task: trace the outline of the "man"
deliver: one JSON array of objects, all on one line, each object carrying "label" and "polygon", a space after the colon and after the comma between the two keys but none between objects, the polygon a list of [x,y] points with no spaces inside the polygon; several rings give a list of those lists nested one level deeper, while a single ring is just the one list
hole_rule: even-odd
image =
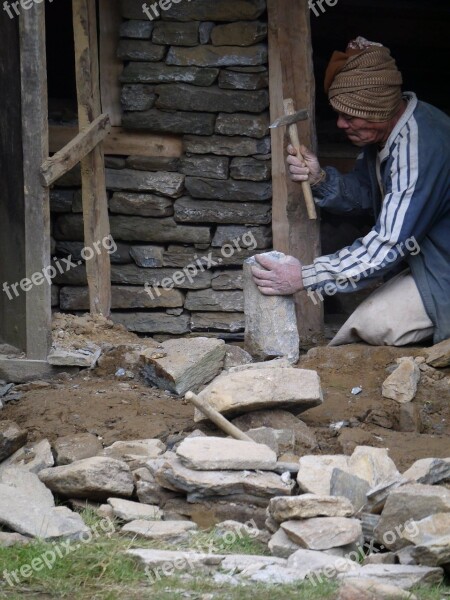
[{"label": "man", "polygon": [[297,182],[309,180],[317,206],[335,213],[373,213],[375,224],[370,233],[334,254],[317,258],[313,264],[304,266],[292,256],[279,263],[259,257],[260,268],[253,267],[253,276],[262,293],[269,295],[284,295],[306,290],[308,294],[346,292],[361,289],[376,280],[397,273],[403,260],[408,268],[377,289],[357,308],[332,341],[331,346],[362,341],[375,345],[402,345],[418,342],[433,336],[435,343],[450,337],[450,119],[435,107],[419,101],[414,93],[401,93],[402,77],[388,49],[359,37],[350,43],[345,53],[335,51],[326,72],[325,88],[332,106],[338,115],[337,126],[344,131],[351,142],[363,149],[351,174],[343,175],[333,168],[322,169],[316,156],[306,148],[302,148],[303,160],[290,146],[288,161],[291,179]]}]

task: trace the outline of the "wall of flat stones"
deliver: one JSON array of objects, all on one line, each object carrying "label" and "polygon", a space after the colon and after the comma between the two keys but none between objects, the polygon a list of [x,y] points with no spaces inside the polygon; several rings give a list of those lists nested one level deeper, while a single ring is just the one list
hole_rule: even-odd
[{"label": "wall of flat stones", "polygon": [[[121,79],[122,89],[123,127],[130,131],[175,134],[183,137],[184,153],[182,158],[106,157],[106,174],[112,235],[118,249],[112,256],[112,318],[139,333],[154,335],[210,334],[239,339],[244,331],[242,264],[250,255],[271,248],[271,165],[270,160],[267,25],[265,0],[182,0],[151,20],[142,11],[142,0],[122,0],[122,23],[118,55],[125,62]],[[83,232],[79,171],[75,170],[60,181],[52,193],[54,252],[56,256],[72,255],[74,261],[82,260]],[[85,265],[58,275],[55,281],[53,303],[63,311],[77,312],[89,309]],[[203,267],[193,279],[176,275],[189,265],[198,264],[204,256]],[[152,288],[164,280],[174,282],[172,289]]]}]

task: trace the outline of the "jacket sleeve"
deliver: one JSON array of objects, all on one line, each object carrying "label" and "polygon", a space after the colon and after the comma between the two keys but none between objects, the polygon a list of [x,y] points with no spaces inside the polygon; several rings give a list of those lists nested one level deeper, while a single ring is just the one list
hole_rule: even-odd
[{"label": "jacket sleeve", "polygon": [[317,258],[313,264],[303,267],[303,284],[306,289],[313,290],[325,288],[325,293],[348,292],[365,287],[371,280],[384,276],[410,254],[414,255],[420,252],[419,242],[423,239],[432,222],[431,213],[427,208],[433,184],[422,165],[422,176],[419,178],[419,162],[417,137],[409,130],[409,135],[403,136],[393,150],[392,155],[385,167],[390,169],[390,177],[385,178],[387,184],[381,212],[374,228],[363,238],[358,239],[350,246],[344,248],[334,254]]},{"label": "jacket sleeve", "polygon": [[330,167],[325,167],[326,178],[322,183],[312,188],[313,194],[317,205],[326,210],[338,214],[345,214],[350,212],[353,214],[360,214],[369,212],[373,212],[373,192],[365,156],[362,153],[357,159],[354,170],[350,173],[346,174],[341,174],[337,169]]}]

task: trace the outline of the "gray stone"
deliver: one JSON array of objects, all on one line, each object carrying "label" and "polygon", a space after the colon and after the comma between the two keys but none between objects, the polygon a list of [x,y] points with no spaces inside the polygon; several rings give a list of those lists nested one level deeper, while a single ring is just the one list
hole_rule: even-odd
[{"label": "gray stone", "polygon": [[112,320],[124,326],[132,332],[150,334],[154,334],[158,333],[165,334],[181,335],[190,331],[190,317],[187,313],[179,316],[175,316],[162,312],[154,312],[122,313],[116,312],[112,314]]},{"label": "gray stone", "polygon": [[180,168],[180,159],[176,157],[153,157],[129,156],[126,161],[126,166],[132,169],[147,171],[179,172]]},{"label": "gray stone", "polygon": [[161,246],[133,246],[130,251],[131,256],[137,265],[138,267],[149,268],[157,268],[163,266],[163,260],[164,248]]},{"label": "gray stone", "polygon": [[[125,168],[126,164],[126,160],[124,157],[114,156],[105,156],[105,167],[115,169],[121,169]],[[81,190],[77,190],[77,197],[81,194]]]},{"label": "gray stone", "polygon": [[[71,256],[74,262],[77,262],[84,259],[82,258],[81,253],[85,246],[83,242],[76,242],[60,241],[56,243],[56,250],[58,254]],[[132,262],[130,255],[130,247],[128,244],[116,243],[117,251],[109,254],[110,258],[112,264],[128,264]]]},{"label": "gray stone", "polygon": [[248,138],[243,136],[224,136],[217,135],[206,137],[186,136],[184,139],[184,148],[187,153],[198,154],[212,154],[230,156],[246,156],[258,154],[265,154],[270,151],[270,138],[266,137],[259,139]]},{"label": "gray stone", "polygon": [[[231,113],[251,109],[258,113],[268,108],[269,98],[267,90],[249,91],[235,91],[225,90],[217,86],[203,87],[181,84],[164,84],[154,88],[158,96],[155,107],[163,109],[187,111],[199,111],[209,113],[224,112]],[[211,131],[208,130],[208,135],[214,131],[214,123]]]},{"label": "gray stone", "polygon": [[166,49],[164,46],[156,45],[146,40],[134,40],[122,39],[119,43],[117,54],[118,58],[125,61],[137,61],[141,62],[152,61],[160,61],[165,57]]},{"label": "gray stone", "polygon": [[224,496],[243,494],[251,494],[263,498],[269,498],[275,495],[291,495],[292,483],[284,483],[280,476],[270,472],[213,471],[195,471],[184,467],[178,459],[165,462],[156,474],[156,480],[161,486],[174,491],[188,492],[192,500],[199,497]]},{"label": "gray stone", "polygon": [[269,183],[245,182],[240,182],[232,180],[228,180],[224,182],[216,179],[209,179],[201,177],[192,177],[186,176],[185,185],[188,192],[193,198],[199,198],[228,201],[242,201],[249,202],[270,200],[272,197],[272,185]]},{"label": "gray stone", "polygon": [[230,290],[234,290],[243,289],[243,276],[241,270],[237,271],[233,270],[234,271],[215,271],[212,277],[212,286],[213,290],[223,291]]},{"label": "gray stone", "polygon": [[268,73],[240,73],[229,70],[222,70],[220,74],[218,84],[221,89],[240,90],[260,90],[268,87]]},{"label": "gray stone", "polygon": [[50,208],[51,212],[61,213],[70,212],[72,211],[72,206],[75,194],[74,190],[58,189],[52,189],[50,192]]},{"label": "gray stone", "polygon": [[440,459],[429,458],[418,460],[406,471],[402,474],[403,480],[416,482],[422,484],[434,485],[450,481],[450,459]]},{"label": "gray stone", "polygon": [[191,327],[192,331],[212,331],[210,330],[227,331],[233,333],[244,331],[245,327],[245,315],[242,313],[207,312],[206,312],[195,312],[191,314]]},{"label": "gray stone", "polygon": [[4,420],[6,421],[0,421],[0,462],[5,460],[26,444],[28,435],[26,430],[22,430],[14,421]]},{"label": "gray stone", "polygon": [[153,385],[181,395],[190,390],[195,392],[215,377],[222,369],[225,356],[225,345],[223,341],[199,337],[192,339],[170,340],[163,342],[157,351],[149,349],[143,352],[142,356],[145,362],[144,373],[147,380]]},{"label": "gray stone", "polygon": [[438,566],[445,565],[450,563],[450,513],[437,513],[419,521],[410,522],[403,532],[402,537],[416,546],[411,552],[411,555],[417,564],[428,566]]},{"label": "gray stone", "polygon": [[15,533],[1,532],[0,530],[0,548],[6,548],[18,545],[25,545],[30,543],[31,539],[20,534]]},{"label": "gray stone", "polygon": [[[322,403],[322,394],[319,377],[315,371],[296,369],[261,369],[257,370],[248,370],[232,373],[224,373],[217,378],[200,393],[200,397],[221,413],[225,415],[237,415],[260,409],[280,408],[299,413]],[[194,420],[198,422],[206,418],[196,410]]]},{"label": "gray stone", "polygon": [[83,368],[94,368],[101,353],[101,348],[91,343],[89,348],[87,346],[77,350],[74,349],[68,350],[56,347],[51,349],[48,355],[47,360],[48,363],[55,366],[75,366]]},{"label": "gray stone", "polygon": [[350,472],[358,477],[367,481],[371,488],[399,479],[400,475],[393,461],[389,458],[387,449],[383,448],[377,448],[366,446],[357,446],[349,460],[348,464]]},{"label": "gray stone", "polygon": [[[251,270],[253,266],[261,267],[253,257],[244,261],[244,298],[246,318],[245,348],[251,355],[260,360],[265,360],[277,357],[286,357],[291,363],[297,363],[299,356],[299,345],[300,345],[294,299],[293,296],[267,296],[262,294],[253,279]],[[286,258],[284,254],[276,252],[272,252],[261,255],[281,262]]]},{"label": "gray stone", "polygon": [[215,128],[216,133],[227,136],[246,136],[254,138],[263,138],[268,135],[269,119],[269,114],[265,112],[257,115],[246,113],[220,113],[217,118]]},{"label": "gray stone", "polygon": [[[177,221],[170,217],[161,219],[155,218],[112,216],[110,218],[111,231],[114,238],[129,241],[157,243],[177,243],[208,244],[211,240],[211,232],[209,227],[181,226],[176,222],[179,220],[179,205],[175,204],[176,214]],[[68,231],[72,228],[72,224],[59,221],[58,225],[62,234]],[[245,207],[241,210],[245,211]]]},{"label": "gray stone", "polygon": [[247,431],[247,435],[253,439],[256,442],[260,444],[264,444],[273,450],[278,457],[286,453],[294,451],[296,439],[294,431],[291,429],[276,429],[269,427],[262,427],[260,428],[252,429]]},{"label": "gray stone", "polygon": [[233,179],[255,181],[268,181],[271,177],[271,165],[269,161],[260,161],[250,157],[237,157],[232,160],[230,170],[230,174]]},{"label": "gray stone", "polygon": [[178,134],[213,135],[215,126],[215,116],[212,114],[199,112],[177,111],[168,112],[155,109],[148,110],[142,109],[142,112],[131,112],[124,114],[122,121],[124,128],[134,130],[132,129]]},{"label": "gray stone", "polygon": [[55,454],[56,463],[58,466],[72,463],[76,461],[95,456],[103,449],[102,445],[100,441],[95,435],[88,433],[81,433],[79,434],[71,435],[58,438],[53,445],[53,447]]},{"label": "gray stone", "polygon": [[262,444],[233,439],[212,437],[199,437],[195,438],[186,438],[177,449],[177,455],[184,466],[188,468],[200,471],[207,471],[230,470],[234,471],[253,470],[271,471],[275,467],[277,456],[271,449]]},{"label": "gray stone", "polygon": [[198,528],[197,524],[183,521],[160,521],[136,520],[126,524],[122,529],[121,532],[131,535],[144,538],[150,540],[155,540],[167,542],[177,542],[188,539]]},{"label": "gray stone", "polygon": [[219,46],[224,45],[249,46],[265,40],[267,36],[267,24],[259,21],[252,22],[238,22],[215,26],[211,33],[211,40],[213,45]]},{"label": "gray stone", "polygon": [[9,467],[0,473],[0,483],[6,486],[10,486],[23,496],[27,496],[33,504],[44,512],[54,507],[55,503],[51,492],[39,479],[37,474],[14,467]]},{"label": "gray stone", "polygon": [[235,240],[234,245],[227,247],[223,247],[219,250],[215,248],[205,248],[201,254],[197,248],[188,248],[185,246],[169,246],[164,253],[164,266],[169,267],[176,267],[183,268],[189,265],[202,264],[204,269],[208,269],[219,266],[231,266],[242,265],[244,260],[253,253],[253,250],[245,248],[244,244],[240,245],[242,240]]},{"label": "gray stone", "polygon": [[433,367],[438,368],[444,368],[450,366],[450,338],[435,345],[427,351],[427,356],[426,360],[427,364]]},{"label": "gray stone", "polygon": [[425,427],[421,415],[421,407],[416,404],[410,403],[406,404],[400,404],[398,408],[398,421],[397,430],[403,432],[413,432],[422,433]]},{"label": "gray stone", "polygon": [[362,567],[358,572],[350,572],[338,577],[344,579],[357,577],[359,579],[365,578],[373,580],[383,584],[392,584],[402,589],[407,590],[422,585],[431,585],[438,584],[442,581],[443,575],[442,569],[417,566],[395,565],[368,565]]},{"label": "gray stone", "polygon": [[193,177],[200,176],[212,179],[225,180],[228,178],[229,170],[229,160],[227,157],[205,156],[184,156],[181,160],[180,172],[186,175]]},{"label": "gray stone", "polygon": [[146,467],[142,467],[133,471],[133,475],[135,480],[136,494],[140,503],[160,506],[164,506],[168,500],[179,497],[177,493],[166,490],[156,483],[155,477],[149,471]]},{"label": "gray stone", "polygon": [[215,23],[210,21],[208,21],[200,23],[199,30],[199,38],[200,44],[209,44],[210,42],[211,33],[214,27],[215,27]]},{"label": "gray stone", "polygon": [[194,21],[186,23],[178,23],[162,22],[160,21],[155,23],[152,41],[156,44],[182,46],[196,46],[199,42],[199,23]]},{"label": "gray stone", "polygon": [[330,484],[330,495],[335,496],[345,497],[351,502],[354,507],[356,512],[360,510],[366,505],[367,501],[366,495],[371,488],[366,480],[338,468],[333,469]]},{"label": "gray stone", "polygon": [[37,474],[43,469],[54,466],[54,460],[49,441],[45,439],[36,443],[31,443],[21,448],[15,452],[0,464],[0,476],[7,469],[11,467],[24,469],[25,470]]},{"label": "gray stone", "polygon": [[[151,569],[155,569],[160,568],[167,564],[172,565],[177,565],[177,573],[181,573],[184,571],[191,571],[202,567],[220,564],[224,557],[223,555],[214,554],[210,554],[203,552],[199,553],[182,551],[176,551],[144,549],[134,549],[126,551],[126,555],[135,557],[140,563],[146,567],[146,572],[151,576]],[[149,582],[153,582],[153,578],[149,578]]]},{"label": "gray stone", "polygon": [[124,111],[146,111],[152,108],[156,100],[156,96],[154,92],[154,88],[151,86],[140,84],[131,84],[122,86],[121,99],[121,106]]},{"label": "gray stone", "polygon": [[411,520],[418,521],[437,513],[450,513],[450,491],[443,487],[418,484],[412,484],[403,486],[392,491],[389,495],[382,513],[380,522],[375,529],[376,540],[391,550],[400,550],[410,543],[400,536]]},{"label": "gray stone", "polygon": [[168,10],[161,15],[164,20],[179,21],[190,21],[192,20],[225,22],[239,20],[252,20],[256,19],[263,14],[266,8],[266,4],[265,0],[215,0],[212,4],[210,0],[196,0],[195,5],[179,3],[174,5]]},{"label": "gray stone", "polygon": [[364,560],[362,564],[366,565],[373,564],[371,565],[388,564],[397,564],[397,554],[390,552],[385,552],[387,553],[371,554],[367,555]]},{"label": "gray stone", "polygon": [[78,461],[74,463],[40,471],[39,476],[45,485],[55,493],[76,498],[87,498],[95,500],[104,500],[114,495],[128,497],[132,495],[134,487],[133,477],[129,468],[125,462],[110,458],[97,456]]},{"label": "gray stone", "polygon": [[375,488],[370,489],[367,493],[367,504],[365,509],[380,514],[384,507],[389,494],[394,490],[405,484],[407,482],[400,477],[399,478],[387,483],[383,483]]},{"label": "gray stone", "polygon": [[403,565],[415,565],[417,564],[415,560],[412,556],[412,553],[415,547],[411,545],[403,548],[395,553],[397,560],[396,562]]},{"label": "gray stone", "polygon": [[379,583],[375,580],[364,577],[360,579],[354,579],[344,582],[339,591],[339,595],[337,600],[417,600],[417,597],[402,589],[395,585]]},{"label": "gray stone", "polygon": [[272,244],[272,232],[270,226],[258,227],[250,227],[235,225],[230,226],[224,225],[219,225],[213,238],[212,243],[212,247],[221,247],[234,241],[235,240],[240,240],[241,246],[247,239],[252,241],[253,250],[257,248],[262,249],[270,248]]},{"label": "gray stone", "polygon": [[139,83],[156,84],[181,82],[201,86],[210,86],[215,82],[219,74],[219,68],[182,67],[166,65],[165,63],[136,63],[132,62],[126,65],[120,79],[122,83]]},{"label": "gray stone", "polygon": [[268,544],[269,549],[272,555],[278,557],[287,559],[295,552],[300,549],[300,546],[292,541],[287,535],[281,527],[272,536]]},{"label": "gray stone", "polygon": [[420,380],[420,369],[412,357],[406,357],[398,360],[398,366],[395,370],[384,382],[382,388],[382,395],[387,398],[393,399],[400,403],[406,403],[413,400],[417,391],[417,386]]},{"label": "gray stone", "polygon": [[282,497],[276,497],[271,499],[268,510],[273,519],[280,523],[291,520],[296,520],[309,519],[317,517],[351,517],[354,513],[354,508],[348,499],[343,497],[322,496],[318,496],[314,494],[304,494],[299,496],[293,496],[288,498]]},{"label": "gray stone", "polygon": [[181,198],[175,202],[175,221],[181,223],[208,223],[231,224],[244,224],[265,225],[271,223],[271,204],[236,202],[228,202],[195,200],[187,198]]},{"label": "gray stone", "polygon": [[117,170],[106,169],[106,176],[107,188],[114,191],[121,191],[123,190],[141,192],[150,192],[176,198],[182,195],[184,186],[184,175],[175,173],[153,172],[137,171],[129,169]]},{"label": "gray stone", "polygon": [[135,20],[130,20],[122,23],[120,27],[120,38],[137,39],[143,39],[150,40],[154,25],[151,21]]},{"label": "gray stone", "polygon": [[239,346],[230,344],[226,344],[226,351],[224,365],[224,369],[227,370],[235,366],[246,364],[253,362],[253,357],[242,348]]},{"label": "gray stone", "polygon": [[298,520],[292,520],[283,522],[281,526],[290,539],[304,548],[312,550],[324,550],[354,543],[361,539],[362,533],[361,525],[359,520],[339,517],[319,517],[300,521]]},{"label": "gray stone", "polygon": [[381,518],[379,515],[369,513],[365,512],[362,512],[358,515],[361,521],[363,532],[364,540],[371,542],[374,538],[374,532],[375,528],[378,524]]},{"label": "gray stone", "polygon": [[348,559],[328,554],[301,548],[292,554],[288,559],[287,566],[298,573],[298,575],[315,583],[320,582],[324,579],[334,579],[341,573],[353,572],[358,573],[360,568],[358,564]]},{"label": "gray stone", "polygon": [[[118,309],[159,308],[171,308],[182,307],[184,303],[184,294],[178,290],[172,289],[157,288],[157,290],[150,290],[152,297],[145,288],[133,286],[121,286],[111,286],[112,298],[111,309]],[[86,287],[62,287],[60,294],[60,306],[62,310],[89,310],[90,306],[89,299],[89,289]]]},{"label": "gray stone", "polygon": [[120,460],[129,463],[139,457],[146,461],[148,460],[157,458],[165,452],[166,448],[165,444],[157,439],[145,439],[143,440],[121,441],[114,442],[111,446],[106,447],[101,453],[104,456]]},{"label": "gray stone", "polygon": [[259,44],[249,47],[225,46],[202,45],[192,48],[182,48],[172,47],[169,51],[166,60],[167,64],[171,65],[186,66],[211,67],[246,66],[261,65],[267,63],[268,57],[267,45],[263,44]]},{"label": "gray stone", "polygon": [[207,312],[211,311],[216,312],[234,312],[239,311],[243,312],[244,308],[243,299],[243,295],[241,291],[218,291],[210,289],[195,291],[189,291],[186,297],[185,306],[186,310]]},{"label": "gray stone", "polygon": [[331,486],[331,480],[334,468],[340,469],[344,471],[348,471],[348,457],[343,455],[322,455],[320,456],[301,456],[299,463],[299,469],[297,479],[298,484],[302,492],[326,496],[330,496]]},{"label": "gray stone", "polygon": [[108,503],[112,508],[114,516],[124,522],[129,522],[139,520],[143,520],[160,521],[163,515],[162,511],[158,507],[122,499],[118,498],[109,498]]}]

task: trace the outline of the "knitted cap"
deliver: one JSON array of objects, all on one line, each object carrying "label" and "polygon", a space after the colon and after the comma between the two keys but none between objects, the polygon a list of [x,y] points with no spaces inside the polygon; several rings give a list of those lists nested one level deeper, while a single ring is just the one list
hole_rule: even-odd
[{"label": "knitted cap", "polygon": [[329,97],[330,103],[336,111],[355,117],[377,122],[388,121],[396,114],[402,101],[401,86],[403,82],[402,76],[388,48],[368,41],[363,38],[358,38],[350,43],[345,53],[339,52],[334,53],[328,66],[325,78],[325,90]]}]

